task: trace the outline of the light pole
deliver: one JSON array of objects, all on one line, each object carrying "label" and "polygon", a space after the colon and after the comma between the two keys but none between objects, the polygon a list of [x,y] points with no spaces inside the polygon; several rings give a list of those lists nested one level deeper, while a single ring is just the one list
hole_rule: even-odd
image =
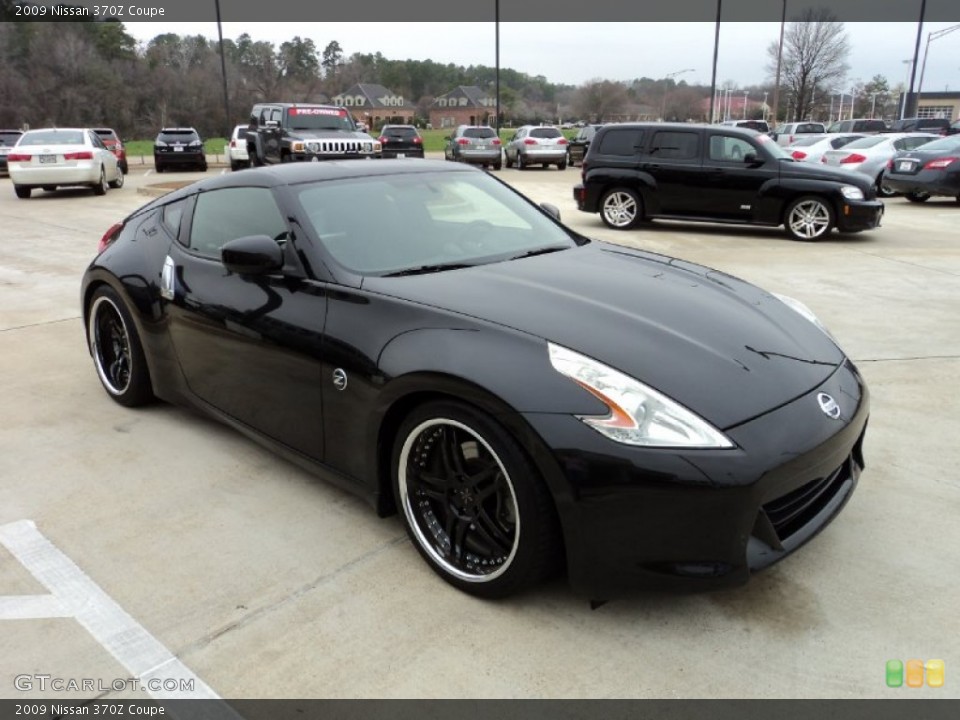
[{"label": "light pole", "polygon": [[911,73],[911,69],[914,62],[912,58],[909,58],[902,61],[907,65],[907,73],[904,88],[902,95],[900,113],[899,119],[904,119],[905,115],[907,100],[907,88],[906,83],[909,79]]},{"label": "light pole", "polygon": [[768,110],[767,101],[768,91],[765,91],[763,101],[763,120],[766,121],[768,116]]},{"label": "light pole", "polygon": [[747,100],[749,93],[748,91],[744,91],[743,115],[742,119],[746,121],[747,107]]},{"label": "light pole", "polygon": [[665,76],[665,83],[660,116],[661,121],[665,121],[665,113],[667,97],[669,93],[669,86],[668,81],[678,76],[688,72],[694,72],[694,69],[684,69],[670,73]]},{"label": "light pole", "polygon": [[917,93],[917,100],[919,104],[919,98],[922,91],[926,63],[931,40],[937,39],[957,30],[960,30],[960,23],[949,27],[942,30],[928,33],[927,43],[926,43]]},{"label": "light pole", "polygon": [[875,119],[875,115],[876,103],[877,93],[876,92],[872,94],[871,118],[871,119]]}]

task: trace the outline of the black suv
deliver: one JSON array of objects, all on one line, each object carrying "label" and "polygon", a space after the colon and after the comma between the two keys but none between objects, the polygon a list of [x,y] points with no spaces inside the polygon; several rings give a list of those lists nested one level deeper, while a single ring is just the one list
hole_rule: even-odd
[{"label": "black suv", "polygon": [[574,187],[574,197],[581,211],[600,214],[606,226],[617,229],[630,229],[646,219],[658,218],[776,226],[784,225],[789,237],[800,240],[819,240],[836,227],[842,232],[855,232],[878,227],[885,206],[877,199],[871,178],[847,171],[796,161],[768,136],[746,129],[715,125],[648,123],[607,125],[594,138],[582,167],[582,184]]},{"label": "black suv", "polygon": [[325,105],[285,103],[262,103],[252,107],[247,135],[248,151],[251,162],[254,166],[277,163],[343,159],[381,157],[381,144],[365,132],[359,130],[346,108]]},{"label": "black suv", "polygon": [[590,143],[595,136],[597,132],[604,125],[600,124],[592,124],[581,127],[574,138],[569,141],[567,151],[567,160],[569,165],[574,166],[582,162],[589,148]]},{"label": "black suv", "polygon": [[888,132],[927,132],[938,133],[942,135],[947,135],[950,127],[950,120],[943,118],[905,118],[894,121],[889,127]]},{"label": "black suv", "polygon": [[424,157],[423,141],[416,127],[411,125],[388,125],[383,126],[378,139],[382,147],[382,157],[387,158]]},{"label": "black suv", "polygon": [[156,171],[159,173],[173,166],[190,166],[205,172],[208,166],[202,139],[195,128],[165,128],[160,131],[154,143],[154,160]]},{"label": "black suv", "polygon": [[825,131],[830,134],[835,133],[856,133],[873,134],[882,133],[887,131],[887,125],[883,120],[862,118],[860,119],[854,119],[837,121],[831,124]]}]

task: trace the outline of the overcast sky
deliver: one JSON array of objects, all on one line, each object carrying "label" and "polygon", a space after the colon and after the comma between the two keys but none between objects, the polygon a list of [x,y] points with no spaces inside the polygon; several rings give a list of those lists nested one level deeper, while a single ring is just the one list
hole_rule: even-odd
[{"label": "overcast sky", "polygon": [[[500,23],[500,65],[534,76],[542,75],[552,82],[578,85],[594,78],[625,80],[641,77],[661,78],[687,69],[675,78],[710,85],[715,24],[711,23],[554,23]],[[280,43],[297,35],[311,38],[321,52],[333,39],[339,42],[346,58],[355,53],[381,53],[390,60],[414,59],[466,65],[495,65],[495,32],[493,23],[412,23],[406,28],[404,23],[223,23],[224,38],[235,39],[245,31],[254,39]],[[903,61],[912,58],[917,34],[917,23],[845,23],[851,46],[848,81],[867,81],[877,74],[885,75],[892,87],[909,81],[909,64]],[[742,87],[767,82],[767,46],[779,38],[779,23],[723,23],[721,27],[717,85],[731,81]],[[922,88],[926,91],[960,91],[960,29],[931,41]],[[216,23],[149,23],[125,23],[127,31],[143,42],[165,32],[217,37]],[[928,34],[951,27],[952,23],[927,23],[923,26],[919,59],[922,65]],[[914,81],[919,84],[920,68]]]}]

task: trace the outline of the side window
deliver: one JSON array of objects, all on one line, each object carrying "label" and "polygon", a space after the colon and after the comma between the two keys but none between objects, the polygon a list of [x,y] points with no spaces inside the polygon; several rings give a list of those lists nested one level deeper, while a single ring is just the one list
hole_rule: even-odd
[{"label": "side window", "polygon": [[602,154],[625,156],[632,156],[636,154],[642,144],[643,136],[643,130],[623,128],[625,129],[613,129],[604,134],[600,142],[599,151]]},{"label": "side window", "polygon": [[172,238],[178,239],[183,212],[187,201],[184,199],[167,205],[163,207],[161,218],[164,229],[169,233]]},{"label": "side window", "polygon": [[281,119],[281,109],[276,107],[275,107],[270,110],[270,115],[269,120],[278,122],[279,123]]},{"label": "side window", "polygon": [[657,159],[689,160],[697,158],[699,154],[699,133],[691,132],[660,131],[655,133],[648,154]]},{"label": "side window", "polygon": [[906,138],[902,139],[903,147],[904,150],[913,150],[931,141],[931,138],[917,137],[913,137],[911,138]]},{"label": "side window", "polygon": [[711,161],[728,162],[742,162],[748,153],[757,154],[753,145],[741,138],[717,135],[712,135],[710,139],[708,156]]},{"label": "side window", "polygon": [[283,239],[288,229],[271,191],[266,188],[229,188],[198,194],[190,231],[189,248],[201,254],[214,257],[218,256],[220,248],[227,242],[241,237],[253,235],[267,235],[279,241]]}]

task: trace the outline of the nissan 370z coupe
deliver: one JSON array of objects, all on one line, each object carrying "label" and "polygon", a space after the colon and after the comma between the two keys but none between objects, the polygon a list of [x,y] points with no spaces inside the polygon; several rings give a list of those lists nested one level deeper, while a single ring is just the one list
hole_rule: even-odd
[{"label": "nissan 370z coupe", "polygon": [[108,230],[82,281],[82,310],[95,369],[110,398],[129,407],[157,398],[198,408],[368,501],[382,515],[398,512],[417,551],[445,581],[475,596],[502,597],[524,589],[563,569],[576,592],[606,600],[634,588],[695,590],[733,586],[797,549],[828,524],[851,496],[863,466],[862,446],[869,408],[868,391],[856,368],[807,307],[717,271],[673,258],[587,239],[561,224],[555,207],[537,205],[481,169],[435,161],[400,160],[388,163],[327,162],[276,166],[207,179],[152,201]]}]

